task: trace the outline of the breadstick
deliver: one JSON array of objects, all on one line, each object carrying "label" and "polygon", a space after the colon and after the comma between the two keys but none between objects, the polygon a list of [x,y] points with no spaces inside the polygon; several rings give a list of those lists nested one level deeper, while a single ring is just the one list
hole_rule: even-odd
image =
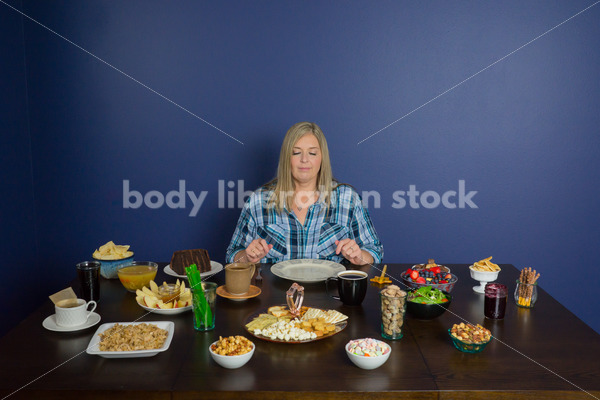
[{"label": "breadstick", "polygon": [[531,306],[531,302],[533,294],[533,285],[536,283],[540,276],[540,273],[530,267],[525,267],[520,271],[519,280],[518,299],[517,301],[519,305],[526,306]]}]

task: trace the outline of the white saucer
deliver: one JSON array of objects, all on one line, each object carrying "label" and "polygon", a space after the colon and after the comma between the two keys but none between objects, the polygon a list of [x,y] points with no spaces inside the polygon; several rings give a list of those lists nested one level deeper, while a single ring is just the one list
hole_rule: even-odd
[{"label": "white saucer", "polygon": [[94,312],[92,312],[86,322],[86,323],[70,327],[66,327],[60,326],[56,324],[55,314],[48,317],[42,323],[43,327],[47,329],[52,331],[63,332],[71,332],[85,329],[93,326],[99,323],[101,319],[100,315]]}]

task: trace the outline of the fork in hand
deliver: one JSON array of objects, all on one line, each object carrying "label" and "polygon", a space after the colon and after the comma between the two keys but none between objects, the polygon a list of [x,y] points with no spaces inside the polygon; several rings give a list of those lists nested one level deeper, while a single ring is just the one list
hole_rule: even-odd
[{"label": "fork in hand", "polygon": [[261,275],[261,268],[260,263],[257,268],[257,270],[255,278],[255,282],[257,285],[261,285],[263,279]]}]

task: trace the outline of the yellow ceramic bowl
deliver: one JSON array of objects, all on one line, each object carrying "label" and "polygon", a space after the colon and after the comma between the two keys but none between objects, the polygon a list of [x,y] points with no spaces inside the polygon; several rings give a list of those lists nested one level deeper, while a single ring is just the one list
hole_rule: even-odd
[{"label": "yellow ceramic bowl", "polygon": [[118,275],[119,279],[123,285],[128,291],[133,292],[146,286],[156,277],[158,266],[156,263],[147,261],[136,261],[123,265],[118,271]]}]

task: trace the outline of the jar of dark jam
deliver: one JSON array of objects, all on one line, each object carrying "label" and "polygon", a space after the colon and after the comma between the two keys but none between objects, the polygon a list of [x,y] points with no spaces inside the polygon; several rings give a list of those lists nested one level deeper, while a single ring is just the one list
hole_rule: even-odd
[{"label": "jar of dark jam", "polygon": [[507,295],[508,291],[505,285],[497,283],[488,283],[485,287],[484,313],[486,318],[495,319],[504,319],[507,300]]}]

